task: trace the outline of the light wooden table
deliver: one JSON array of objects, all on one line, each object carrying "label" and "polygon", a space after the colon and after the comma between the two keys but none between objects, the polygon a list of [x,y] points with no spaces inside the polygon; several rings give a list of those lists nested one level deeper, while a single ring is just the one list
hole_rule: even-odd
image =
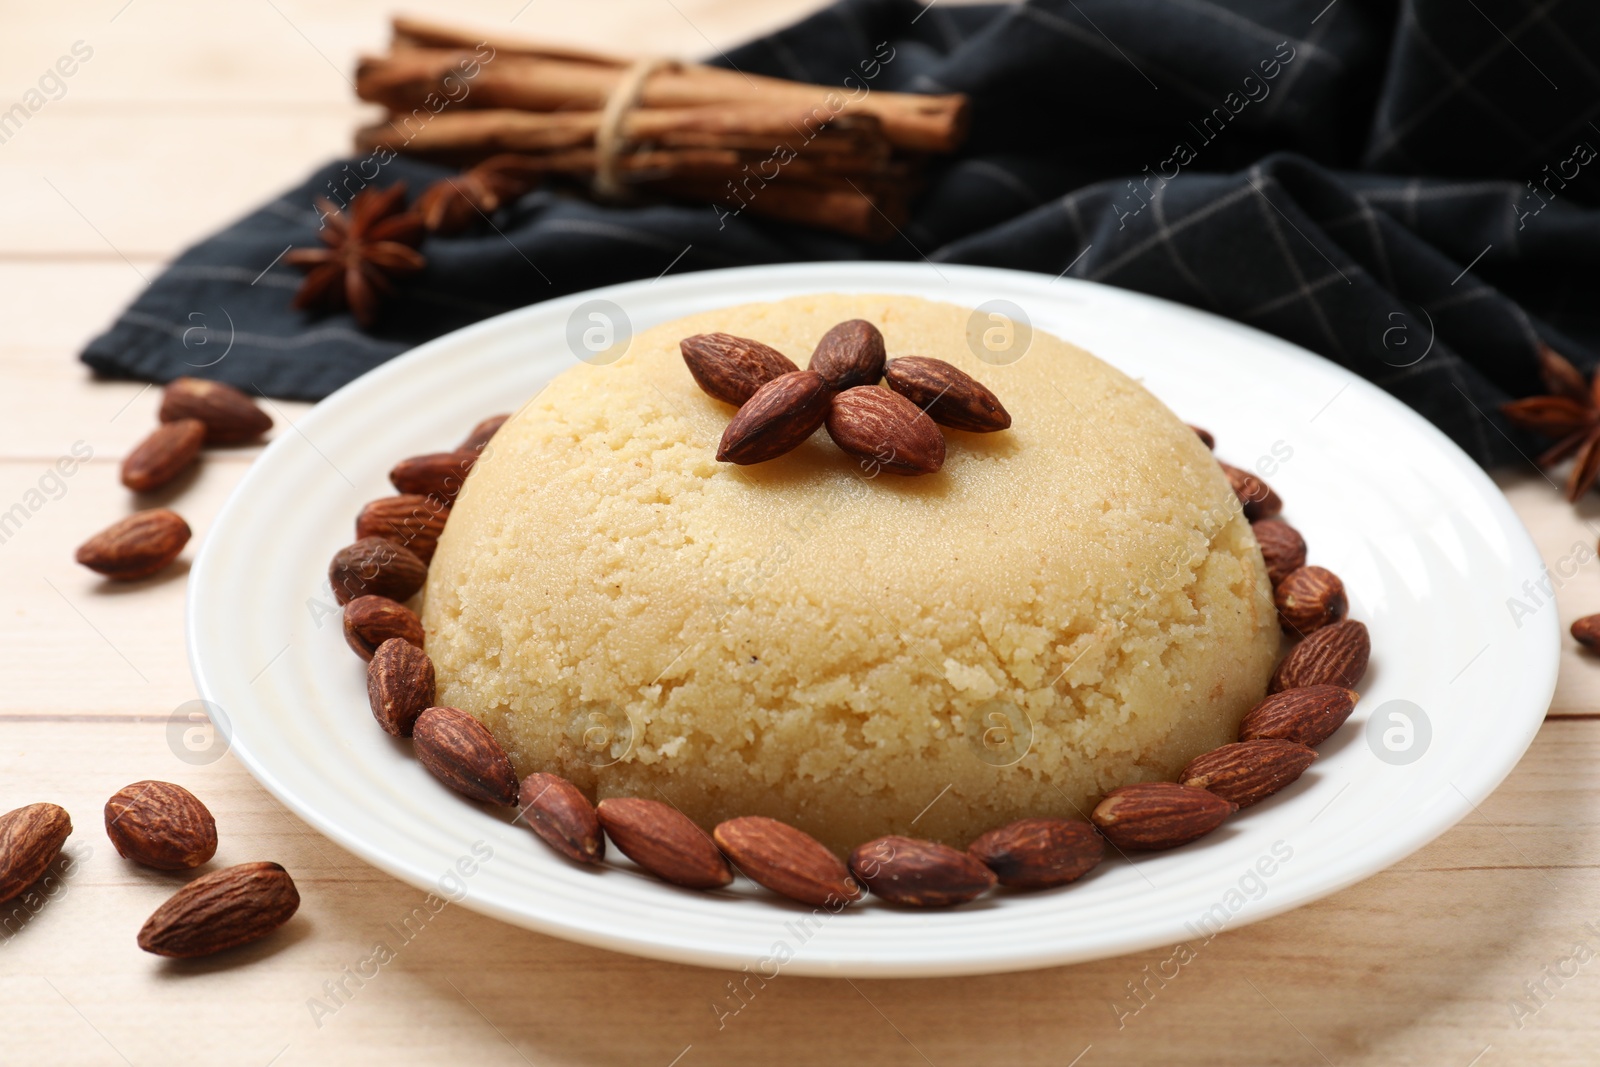
[{"label": "light wooden table", "polygon": [[[749,1064],[1433,1064],[1591,1063],[1597,1054],[1599,916],[1600,665],[1567,648],[1551,718],[1509,781],[1442,839],[1384,873],[1318,904],[1219,936],[1120,1026],[1113,1008],[1170,954],[1164,951],[1035,973],[926,981],[841,981],[782,976],[719,1030],[715,1011],[730,975],[610,954],[523,931],[450,906],[364,986],[345,977],[423,895],[352,857],[290,816],[230,758],[191,768],[168,748],[168,714],[194,696],[182,645],[183,568],[134,592],[109,589],[70,561],[73,545],[130,508],[116,464],[153,423],[157,391],[90,381],[74,354],[180,248],[290,184],[342,149],[361,115],[346,80],[355,52],[383,45],[387,10],[374,2],[107,0],[25,5],[11,0],[0,37],[0,111],[81,40],[94,54],[0,151],[0,511],[24,502],[28,521],[0,544],[0,810],[48,798],[74,814],[73,869],[36,915],[1,908],[0,1061],[9,1064],[607,1063],[656,1065]],[[208,801],[222,828],[218,864],[272,857],[293,871],[305,899],[299,918],[275,938],[220,962],[171,967],[135,949],[133,932],[178,881],[118,860],[99,824],[107,795],[146,776],[177,779]],[[605,46],[699,54],[792,19],[815,0],[530,0],[474,0],[450,14]],[[1522,473],[1503,482],[1550,563],[1594,545],[1596,498],[1576,516],[1540,477]],[[199,475],[172,492],[200,537],[254,453],[209,454]],[[1600,570],[1590,561],[1556,595],[1563,623],[1600,607]],[[79,441],[94,456],[59,487],[42,476]],[[351,995],[318,1021],[307,1004],[341,980]],[[1526,982],[1543,983],[1536,1012],[1517,1019],[1512,998],[1532,1006]]]}]

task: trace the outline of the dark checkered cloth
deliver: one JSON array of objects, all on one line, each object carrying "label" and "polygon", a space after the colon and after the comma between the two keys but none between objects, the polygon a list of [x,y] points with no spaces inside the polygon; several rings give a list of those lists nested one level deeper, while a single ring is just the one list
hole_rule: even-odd
[{"label": "dark checkered cloth", "polygon": [[[1505,461],[1533,448],[1497,415],[1503,400],[1540,391],[1533,353],[1542,340],[1588,371],[1600,356],[1600,90],[1600,5],[1587,0],[1416,0],[1398,6],[1373,0],[1041,0],[1016,7],[921,7],[911,0],[845,0],[788,29],[712,60],[741,70],[838,85],[867,58],[894,49],[872,86],[896,91],[965,91],[974,101],[973,136],[960,154],[938,164],[902,235],[881,247],[743,216],[722,221],[709,206],[604,207],[542,191],[528,195],[479,232],[425,242],[429,266],[371,335],[343,315],[312,319],[287,306],[301,275],[276,259],[287,246],[316,244],[312,199],[345,165],[341,162],[182,255],[82,356],[99,373],[165,380],[182,373],[210,375],[279,397],[317,398],[408,347],[488,315],[594,285],[695,269],[814,259],[919,259],[1004,266],[1101,281],[1209,309],[1299,343],[1382,385],[1434,421],[1482,463]],[[397,159],[378,181],[407,180],[415,192],[444,170]]]}]

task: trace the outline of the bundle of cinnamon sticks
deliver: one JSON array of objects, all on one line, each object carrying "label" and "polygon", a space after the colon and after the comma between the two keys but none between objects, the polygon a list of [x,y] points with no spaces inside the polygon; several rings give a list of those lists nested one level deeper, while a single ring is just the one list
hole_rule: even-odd
[{"label": "bundle of cinnamon sticks", "polygon": [[355,80],[359,97],[388,108],[386,119],[357,131],[358,151],[399,152],[464,166],[496,158],[496,172],[593,188],[604,198],[636,201],[661,198],[708,202],[724,217],[749,212],[879,241],[904,224],[926,158],[958,148],[966,132],[967,102],[965,96],[891,93],[871,87],[894,57],[892,45],[882,44],[836,89],[687,63],[636,60],[541,43],[462,31],[406,17],[396,17],[390,54],[361,59]]}]

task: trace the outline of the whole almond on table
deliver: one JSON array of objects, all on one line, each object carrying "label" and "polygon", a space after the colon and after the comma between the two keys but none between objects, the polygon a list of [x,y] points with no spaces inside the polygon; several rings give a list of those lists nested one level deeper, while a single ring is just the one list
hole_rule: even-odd
[{"label": "whole almond on table", "polygon": [[411,737],[417,718],[437,699],[435,670],[430,657],[416,644],[405,638],[392,637],[379,644],[368,665],[367,686],[370,707],[375,718],[387,733],[398,737]]},{"label": "whole almond on table", "polygon": [[1209,431],[1191,424],[1189,427],[1200,439],[1205,446],[1210,450],[1214,450],[1215,446],[1215,438]]},{"label": "whole almond on table", "polygon": [[206,425],[199,420],[186,418],[162,424],[128,454],[121,465],[120,478],[126,487],[137,492],[151,491],[172,481],[193,465],[198,458],[206,435]]},{"label": "whole almond on table", "polygon": [[1298,531],[1287,523],[1277,519],[1262,519],[1252,523],[1252,529],[1263,556],[1270,582],[1276,587],[1289,574],[1306,564],[1306,543]]},{"label": "whole almond on table", "polygon": [[841,450],[861,461],[862,466],[873,472],[879,469],[902,475],[920,475],[938,472],[946,457],[945,441],[942,434],[929,416],[903,396],[877,386],[861,386],[833,396],[827,411],[826,424],[829,435]]},{"label": "whole almond on table", "polygon": [[888,388],[906,398],[938,424],[970,432],[985,433],[1008,429],[1012,418],[992,391],[962,370],[944,361],[926,357],[906,356],[889,361],[884,374]]},{"label": "whole almond on table", "polygon": [[1280,663],[1269,686],[1269,692],[1275,693],[1294,688],[1330,684],[1353,688],[1365,674],[1370,654],[1370,639],[1366,626],[1359,621],[1345,620],[1317,630],[1298,643]]},{"label": "whole almond on table", "polygon": [[774,379],[761,386],[737,412],[724,431],[716,455],[717,460],[743,465],[755,464],[776,458],[796,448],[821,426],[827,414],[832,391],[818,374],[810,371],[795,371]]},{"label": "whole almond on table", "polygon": [[499,414],[480,421],[458,447],[456,451],[482,453],[494,435],[511,416],[507,414]]},{"label": "whole almond on table", "polygon": [[1091,819],[1111,843],[1124,850],[1155,850],[1173,848],[1186,844],[1212,831],[1238,809],[1238,805],[1206,790],[1169,782],[1154,782],[1120,787],[1107,795],[1092,812]]},{"label": "whole almond on table", "polygon": [[1179,784],[1205,789],[1243,808],[1254,804],[1293,783],[1317,758],[1317,753],[1305,744],[1277,738],[1265,738],[1224,745],[1191,761],[1177,776]]},{"label": "whole almond on table", "polygon": [[1318,566],[1303,566],[1288,574],[1275,588],[1275,602],[1280,618],[1281,628],[1287,633],[1304,635],[1345,619],[1348,608],[1343,582],[1332,572]]},{"label": "whole almond on table", "polygon": [[733,871],[710,837],[694,822],[671,805],[644,798],[607,798],[597,806],[597,815],[606,832],[621,851],[641,867],[665,881],[689,888],[710,889],[725,887],[733,881]]},{"label": "whole almond on table", "polygon": [[475,451],[452,452],[427,454],[406,458],[390,471],[390,481],[399,493],[429,496],[452,503],[463,487],[465,479],[480,454]]},{"label": "whole almond on table", "polygon": [[725,821],[713,830],[713,839],[738,870],[753,881],[774,892],[817,907],[842,905],[859,899],[862,893],[843,861],[809,834],[777,820],[759,816],[748,816]]},{"label": "whole almond on table", "polygon": [[737,407],[741,406],[769,381],[800,369],[786,356],[761,342],[724,333],[711,333],[691,336],[680,341],[680,351],[691,375],[703,391],[714,398]]},{"label": "whole almond on table", "polygon": [[886,355],[885,341],[878,328],[865,320],[856,319],[839,323],[830,329],[817,344],[808,364],[808,369],[819,374],[834,391],[843,391],[857,386],[874,385],[884,376]]},{"label": "whole almond on table", "polygon": [[1327,739],[1347,720],[1360,697],[1351,689],[1335,684],[1319,684],[1288,689],[1267,697],[1246,713],[1241,722],[1238,736],[1241,741],[1280,739],[1314,747]]},{"label": "whole almond on table", "polygon": [[380,645],[393,638],[402,639],[420,648],[424,647],[424,631],[419,618],[405,606],[391,599],[374,595],[367,595],[355,599],[346,604],[343,611],[343,628],[346,641],[352,649],[365,660],[371,660]]},{"label": "whole almond on table", "polygon": [[414,751],[419,761],[440,781],[468,798],[486,803],[509,806],[517,804],[518,781],[511,763],[487,727],[461,709],[445,706],[429,707],[416,719],[413,729]]},{"label": "whole almond on table", "polygon": [[338,551],[331,561],[328,576],[336,600],[341,606],[362,595],[379,595],[398,601],[406,601],[421,588],[427,578],[427,566],[414,552],[384,537],[364,537]]},{"label": "whole almond on table", "polygon": [[181,888],[152,914],[137,935],[139,947],[154,954],[176,958],[201,957],[256,941],[282,926],[295,914],[301,902],[293,880],[281,865],[266,861],[238,865],[203,875]]},{"label": "whole almond on table", "polygon": [[939,907],[966,903],[985,893],[997,883],[997,875],[974,855],[939,843],[896,835],[890,835],[862,844],[851,852],[848,863],[851,873],[874,894],[894,904],[915,907]]},{"label": "whole almond on table", "polygon": [[1600,651],[1600,614],[1582,617],[1574,621],[1570,628],[1571,635],[1582,645],[1592,651]]},{"label": "whole almond on table", "polygon": [[560,776],[544,773],[533,773],[522,779],[519,792],[522,818],[536,834],[554,849],[575,862],[596,865],[604,859],[604,838],[595,808],[575,785]]},{"label": "whole almond on table", "polygon": [[432,497],[418,494],[403,494],[379,499],[367,503],[356,517],[356,538],[381,537],[407,548],[425,564],[431,560],[450,512],[449,504]]},{"label": "whole almond on table", "polygon": [[182,518],[168,509],[149,509],[124,518],[93,536],[76,550],[76,562],[111,579],[123,581],[140,579],[161,571],[175,560],[191,537],[190,528]]},{"label": "whole almond on table", "polygon": [[0,815],[0,904],[11,900],[44,875],[60,853],[63,845],[73,829],[70,817],[62,807],[48,803],[34,803]]},{"label": "whole almond on table", "polygon": [[134,783],[118,791],[106,802],[104,814],[106,832],[120,856],[143,865],[161,870],[183,870],[197,867],[209,861],[215,854],[218,844],[215,820],[204,804],[189,791],[178,785],[160,781],[147,780]]},{"label": "whole almond on table", "polygon": [[1266,482],[1254,474],[1218,461],[1242,506],[1243,514],[1251,521],[1275,517],[1282,509],[1282,501]]},{"label": "whole almond on table", "polygon": [[1104,839],[1090,823],[1057,818],[1037,817],[1023,819],[984,834],[971,843],[968,850],[996,873],[1000,885],[1020,889],[1040,889],[1066,884],[1081,878],[1100,863],[1104,854]]},{"label": "whole almond on table", "polygon": [[206,427],[205,443],[215,445],[244,444],[255,440],[272,427],[272,419],[246,394],[234,387],[218,382],[189,377],[179,377],[165,387],[159,413],[160,422],[171,422],[191,418],[201,421]]}]

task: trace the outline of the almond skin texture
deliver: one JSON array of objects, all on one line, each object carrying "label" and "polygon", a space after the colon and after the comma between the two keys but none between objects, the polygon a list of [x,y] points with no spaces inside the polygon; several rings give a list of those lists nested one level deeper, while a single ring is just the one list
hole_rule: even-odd
[{"label": "almond skin texture", "polygon": [[183,887],[152,914],[138,934],[139,948],[157,955],[176,958],[202,957],[260,939],[290,920],[301,902],[291,876],[277,863],[260,862],[237,865],[201,876]]},{"label": "almond skin texture", "polygon": [[710,889],[726,887],[734,878],[732,870],[709,836],[697,825],[669,804],[642,798],[608,798],[600,802],[597,809],[599,819],[606,832],[621,851],[645,870],[668,882],[689,888]]},{"label": "almond skin texture", "polygon": [[1358,621],[1346,620],[1315,631],[1294,647],[1278,666],[1268,691],[1274,693],[1296,688],[1329,684],[1351,688],[1358,684],[1365,673],[1370,655],[1370,637],[1364,624]]},{"label": "almond skin texture", "polygon": [[913,907],[939,907],[966,903],[985,893],[997,883],[997,875],[973,855],[938,843],[891,834],[859,846],[850,853],[849,867],[853,875],[874,894],[894,904]]},{"label": "almond skin texture", "polygon": [[759,388],[735,415],[723,433],[716,456],[719,461],[747,465],[771,460],[796,448],[821,426],[826,416],[832,392],[820,376],[810,371],[796,371],[771,380]]},{"label": "almond skin texture", "polygon": [[714,398],[737,407],[742,406],[765,384],[780,376],[798,371],[796,364],[780,352],[760,342],[724,333],[711,333],[691,336],[680,341],[680,350],[691,375],[703,391]]},{"label": "almond skin texture", "polygon": [[127,581],[147,577],[164,569],[176,559],[190,538],[191,532],[186,522],[174,512],[167,509],[150,509],[127,517],[96,534],[78,548],[75,557],[78,563],[112,580]]},{"label": "almond skin texture", "polygon": [[394,637],[383,641],[372,656],[367,671],[367,687],[370,707],[375,718],[387,733],[399,737],[411,737],[418,717],[437,700],[435,669],[431,659],[419,646],[404,638]]},{"label": "almond skin texture", "polygon": [[479,455],[477,451],[459,451],[413,456],[402,461],[390,471],[390,480],[399,493],[429,496],[445,501],[453,502]]},{"label": "almond skin texture", "polygon": [[605,844],[598,816],[594,807],[577,787],[564,778],[553,774],[535,773],[523,778],[520,788],[521,815],[530,828],[551,847],[573,861],[586,864],[599,864],[604,858]]},{"label": "almond skin texture", "polygon": [[1286,633],[1304,635],[1343,620],[1347,613],[1348,605],[1343,582],[1332,572],[1318,566],[1303,566],[1288,574],[1275,588],[1275,600],[1281,627]]},{"label": "almond skin texture", "polygon": [[1242,506],[1243,513],[1248,520],[1253,521],[1275,517],[1282,509],[1282,501],[1266,482],[1250,472],[1219,462]]},{"label": "almond skin texture", "polygon": [[1190,425],[1190,427],[1210,451],[1215,449],[1215,438],[1210,432],[1202,428],[1196,426]]},{"label": "almond skin texture", "polygon": [[1237,809],[1238,805],[1206,790],[1169,782],[1154,782],[1121,787],[1112,791],[1093,811],[1091,819],[1111,843],[1123,850],[1155,850],[1173,848],[1186,844],[1212,831]]},{"label": "almond skin texture", "polygon": [[206,426],[205,443],[213,445],[244,444],[255,440],[272,427],[272,419],[246,394],[234,387],[218,382],[189,377],[179,377],[165,387],[159,413],[160,421],[165,423],[191,418],[201,421]]},{"label": "almond skin texture", "polygon": [[507,414],[499,414],[480,421],[458,447],[456,451],[463,452],[482,453],[495,433],[511,416]]},{"label": "almond skin texture", "polygon": [[365,660],[371,660],[380,645],[393,638],[400,638],[422,649],[424,641],[424,631],[419,618],[402,604],[385,597],[370,595],[353,600],[344,606],[343,619],[344,635],[350,647]]},{"label": "almond skin texture", "polygon": [[838,857],[810,835],[778,820],[757,816],[734,818],[719,824],[712,833],[715,842],[741,873],[769,890],[816,907],[833,907],[860,899],[863,891],[851,877],[848,868]]},{"label": "almond skin texture", "polygon": [[518,781],[509,760],[488,729],[466,712],[452,707],[429,707],[417,718],[413,729],[414,751],[420,762],[440,781],[468,798],[485,803],[509,806],[516,805],[518,797]]},{"label": "almond skin texture", "polygon": [[72,829],[71,818],[63,808],[50,803],[34,803],[0,815],[0,904],[11,900],[44,875],[59,854]]},{"label": "almond skin texture", "polygon": [[159,870],[183,870],[195,868],[209,861],[215,854],[218,843],[215,820],[204,804],[185,788],[171,783],[147,780],[131,784],[115,794],[106,802],[104,814],[107,835],[120,855],[134,862]]},{"label": "almond skin texture", "polygon": [[1591,651],[1600,651],[1600,614],[1584,616],[1578,619],[1571,625],[1570,632],[1574,639]]},{"label": "almond skin texture", "polygon": [[969,851],[996,873],[1000,885],[1020,889],[1041,889],[1071,883],[1086,874],[1100,863],[1104,854],[1104,840],[1091,824],[1079,821],[1040,817],[1024,819],[983,834],[969,846]]},{"label": "almond skin texture", "polygon": [[923,357],[910,356],[894,359],[887,364],[885,375],[888,388],[909,400],[938,424],[970,432],[985,433],[1008,429],[1012,419],[993,392],[971,376],[945,361]]},{"label": "almond skin texture", "polygon": [[1315,747],[1333,734],[1350,716],[1359,698],[1357,693],[1343,686],[1322,684],[1289,689],[1266,698],[1249,711],[1240,723],[1239,740],[1279,739]]},{"label": "almond skin texture", "polygon": [[834,391],[841,391],[860,386],[875,385],[884,377],[886,352],[883,336],[876,326],[865,320],[856,319],[839,323],[830,329],[819,342],[808,363],[808,368],[821,376]]},{"label": "almond skin texture", "polygon": [[1254,804],[1293,783],[1318,757],[1312,748],[1294,741],[1273,738],[1244,741],[1223,746],[1191,761],[1178,776],[1179,784],[1205,789],[1243,808]]},{"label": "almond skin texture", "polygon": [[407,548],[425,564],[430,561],[437,546],[437,540],[448,518],[450,508],[448,503],[421,494],[401,494],[368,502],[357,516],[356,538],[383,537]]},{"label": "almond skin texture", "polygon": [[421,588],[427,578],[427,565],[410,550],[383,537],[365,537],[340,550],[331,560],[328,577],[336,600],[342,606],[363,595],[379,595],[401,602],[409,599]]},{"label": "almond skin texture", "polygon": [[1264,519],[1252,523],[1252,529],[1261,550],[1271,584],[1276,587],[1291,573],[1306,564],[1306,543],[1298,531],[1287,523],[1276,519]]},{"label": "almond skin texture", "polygon": [[206,424],[196,419],[181,419],[162,424],[128,454],[121,467],[120,475],[122,483],[132,491],[142,492],[154,490],[172,481],[193,465],[198,458],[206,435]]},{"label": "almond skin texture", "polygon": [[877,386],[863,386],[837,394],[828,409],[826,424],[830,436],[839,448],[859,461],[870,474],[883,470],[902,475],[920,475],[938,472],[945,459],[945,442],[942,434],[929,416],[903,396]]}]

